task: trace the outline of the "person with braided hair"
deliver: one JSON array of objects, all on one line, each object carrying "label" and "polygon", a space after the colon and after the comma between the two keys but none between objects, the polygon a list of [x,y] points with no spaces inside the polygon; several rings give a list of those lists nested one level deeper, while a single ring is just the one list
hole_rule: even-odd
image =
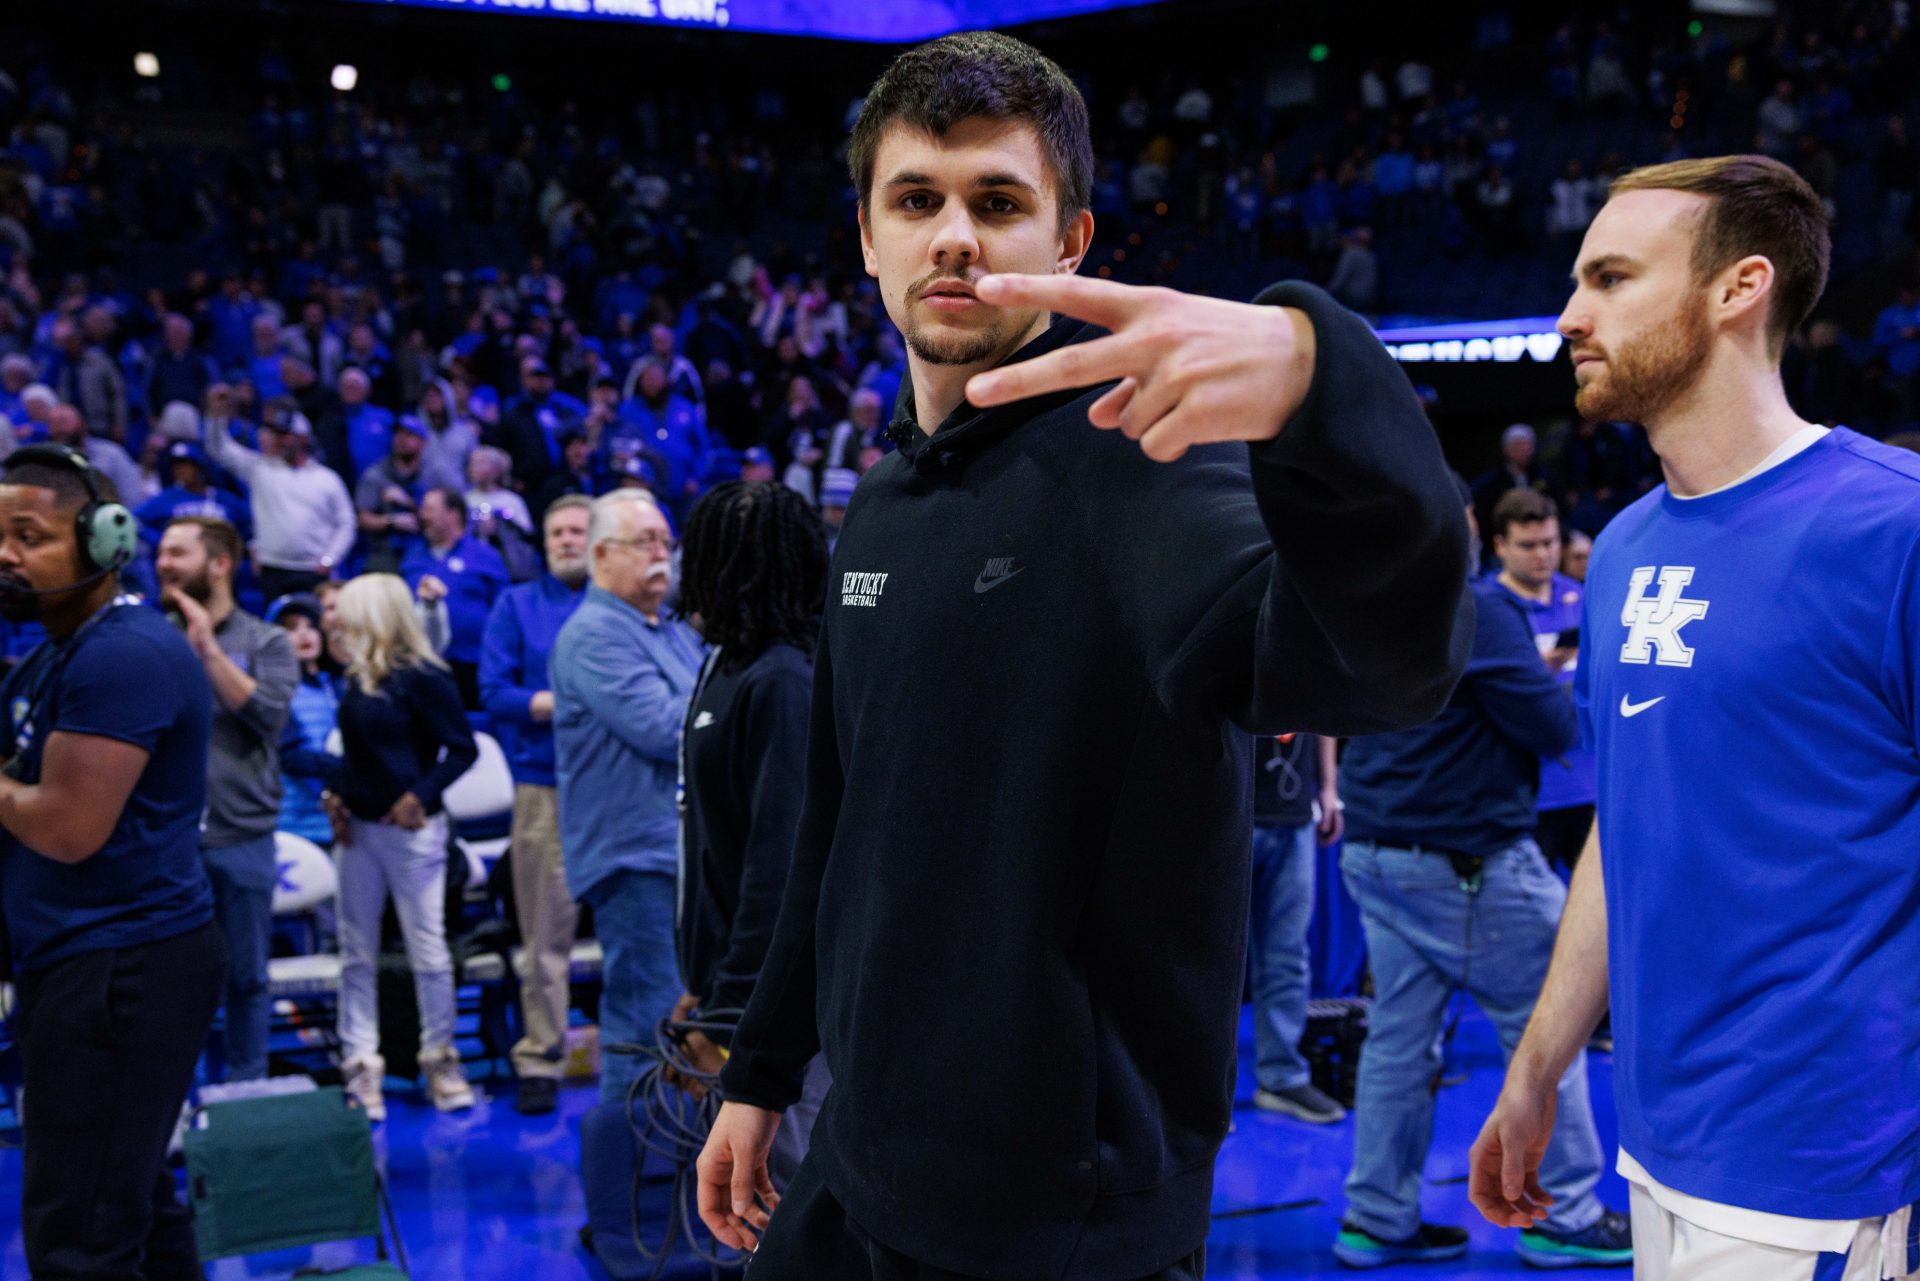
[{"label": "person with braided hair", "polygon": [[[782,484],[734,481],[718,486],[690,512],[683,545],[681,608],[710,645],[691,703],[684,732],[681,874],[685,897],[675,943],[686,992],[674,1014],[727,1024],[745,1007],[768,950],[783,896],[802,802],[814,650],[829,562],[825,528],[804,496]],[[798,1165],[829,1080],[822,1059],[814,1056],[800,1102],[788,1111],[772,1157],[773,1177],[783,1185]],[[692,1031],[684,1046],[693,1065],[715,1075],[725,1062],[727,1033]]]}]

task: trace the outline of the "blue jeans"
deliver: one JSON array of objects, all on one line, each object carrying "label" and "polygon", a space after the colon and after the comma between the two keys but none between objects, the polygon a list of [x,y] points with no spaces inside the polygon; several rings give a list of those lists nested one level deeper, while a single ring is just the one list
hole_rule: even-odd
[{"label": "blue jeans", "polygon": [[620,870],[588,889],[585,900],[593,907],[595,930],[604,952],[599,1027],[602,1050],[601,1100],[623,1102],[629,1087],[646,1062],[639,1055],[611,1053],[610,1044],[654,1045],[658,1022],[669,1015],[682,992],[675,951],[675,877],[669,873]]},{"label": "blue jeans", "polygon": [[225,1002],[224,1044],[227,1082],[258,1080],[266,1077],[270,1006],[268,970],[272,929],[271,897],[277,874],[273,836],[269,835],[231,846],[203,849],[203,861],[214,893],[215,917],[228,945],[229,963]]},{"label": "blue jeans", "polygon": [[[1521,1037],[1546,973],[1567,892],[1529,837],[1485,861],[1478,893],[1466,893],[1446,856],[1349,840],[1342,854],[1342,878],[1361,910],[1376,991],[1358,1073],[1354,1165],[1346,1185],[1349,1222],[1379,1237],[1398,1240],[1418,1231],[1421,1176],[1431,1142],[1435,1100],[1431,1085],[1441,1065],[1441,1041],[1454,985],[1462,983],[1494,1025],[1509,1058]],[[1594,1192],[1604,1160],[1591,1112],[1584,1056],[1579,1056],[1559,1083],[1556,1127],[1542,1161],[1539,1180],[1556,1199],[1544,1226],[1555,1231],[1584,1231],[1605,1212]],[[1472,951],[1465,951],[1471,913]]]},{"label": "blue jeans", "polygon": [[1315,831],[1313,825],[1271,826],[1256,824],[1253,829],[1250,951],[1251,955],[1257,1085],[1262,1089],[1279,1093],[1308,1083],[1311,1071],[1297,1048],[1304,1029],[1309,986],[1308,928],[1312,918],[1315,876]]}]

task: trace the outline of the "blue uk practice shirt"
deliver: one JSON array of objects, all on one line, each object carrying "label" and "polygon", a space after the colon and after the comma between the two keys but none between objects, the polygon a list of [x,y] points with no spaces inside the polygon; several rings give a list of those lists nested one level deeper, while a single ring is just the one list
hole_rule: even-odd
[{"label": "blue uk practice shirt", "polygon": [[1920,1199],[1920,592],[1920,459],[1838,428],[1786,461],[1727,490],[1686,501],[1658,488],[1616,518],[1593,548],[1576,694],[1598,758],[1598,810],[1607,910],[1620,1143],[1661,1184],[1699,1198],[1774,1214],[1823,1219],[1873,1218]]},{"label": "blue uk practice shirt", "polygon": [[0,683],[0,751],[19,760],[15,770],[23,782],[38,783],[45,740],[56,731],[118,739],[146,750],[150,757],[106,843],[96,854],[78,864],[64,864],[35,852],[0,828],[0,896],[16,962],[22,970],[43,968],[82,953],[141,945],[171,938],[211,921],[214,902],[199,852],[213,701],[210,682],[185,640],[161,612],[136,604],[116,604],[64,642],[46,641]]}]

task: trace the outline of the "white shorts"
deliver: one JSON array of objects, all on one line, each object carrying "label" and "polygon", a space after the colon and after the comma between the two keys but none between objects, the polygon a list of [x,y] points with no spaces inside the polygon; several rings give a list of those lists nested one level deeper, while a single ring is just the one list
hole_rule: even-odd
[{"label": "white shorts", "polygon": [[[1875,1281],[1913,1276],[1906,1221],[1891,1225],[1886,1218],[1862,1221],[1846,1254],[1789,1249],[1743,1240],[1704,1228],[1667,1211],[1641,1186],[1630,1186],[1635,1281]],[[1898,1242],[1887,1243],[1888,1227],[1899,1227]]]}]

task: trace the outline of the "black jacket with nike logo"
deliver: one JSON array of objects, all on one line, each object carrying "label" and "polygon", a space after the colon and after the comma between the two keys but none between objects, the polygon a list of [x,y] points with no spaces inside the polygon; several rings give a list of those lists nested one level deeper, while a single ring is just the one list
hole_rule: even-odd
[{"label": "black jacket with nike logo", "polygon": [[[1316,328],[1317,366],[1307,400],[1275,442],[1197,447],[1172,465],[1146,459],[1135,442],[1086,421],[1096,391],[1059,393],[985,411],[966,405],[862,479],[835,550],[815,673],[805,800],[781,920],[721,1082],[725,1097],[778,1109],[797,1099],[806,1062],[822,1048],[835,1083],[813,1136],[812,1159],[850,1216],[878,1241],[928,1264],[981,1278],[1131,1281],[1193,1253],[1207,1236],[1215,1154],[1229,1127],[1249,893],[1250,731],[1357,735],[1419,724],[1443,708],[1467,658],[1474,623],[1466,581],[1467,529],[1437,442],[1403,375],[1364,323],[1309,285],[1270,288],[1258,301],[1304,309]],[[1013,358],[1026,359],[1103,333],[1062,319]]]}]

